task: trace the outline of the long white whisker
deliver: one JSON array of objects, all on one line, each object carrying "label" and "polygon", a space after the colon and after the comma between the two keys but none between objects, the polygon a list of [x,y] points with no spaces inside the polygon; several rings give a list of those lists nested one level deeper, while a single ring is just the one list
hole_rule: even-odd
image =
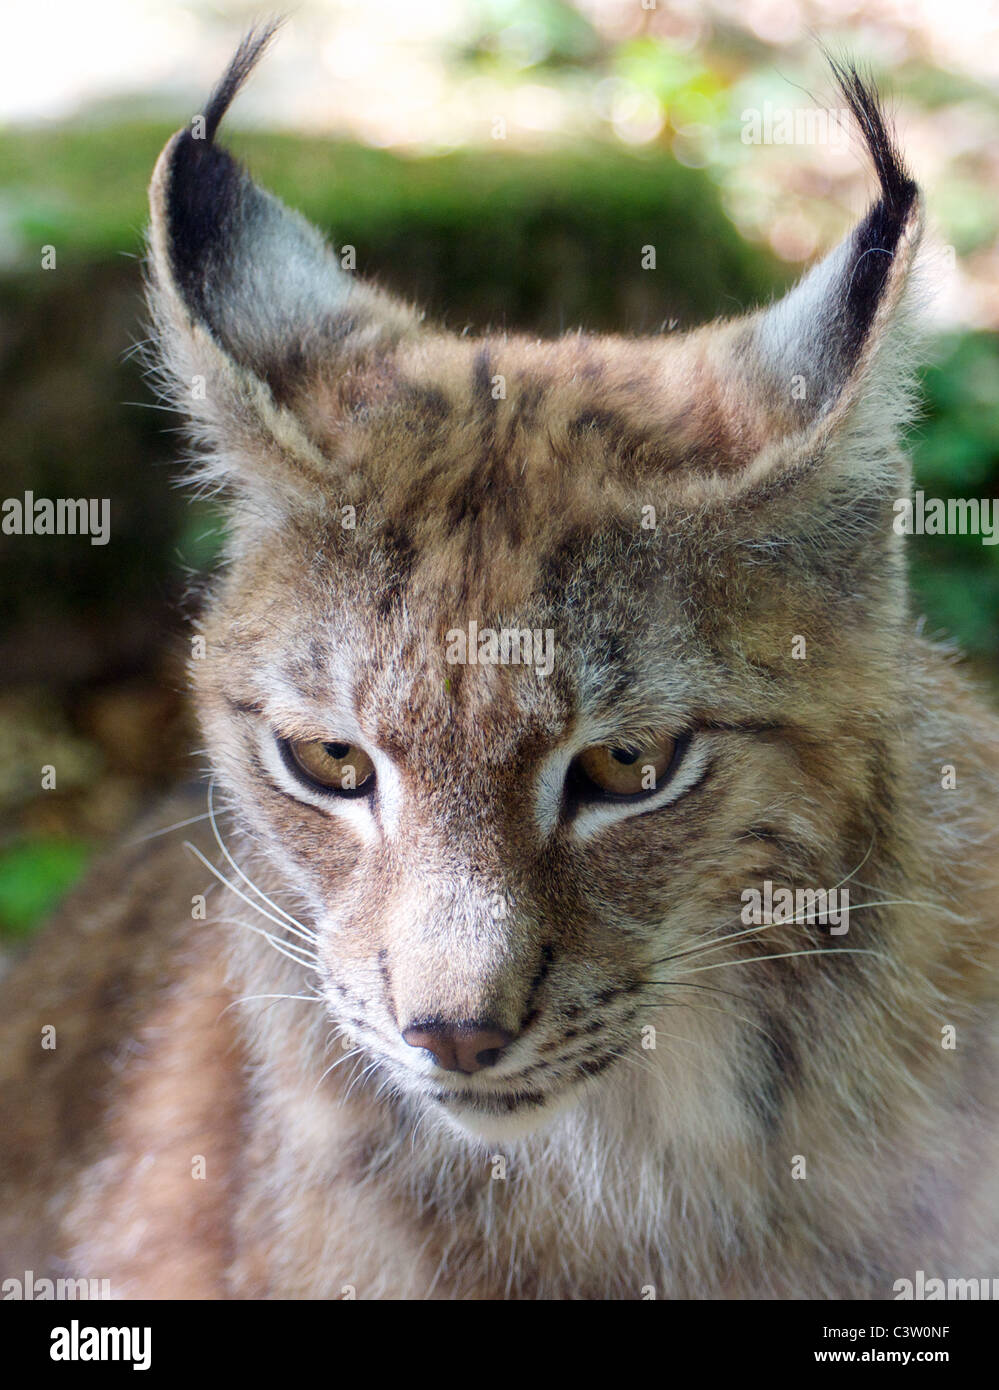
[{"label": "long white whisker", "polygon": [[205,812],[178,822],[166,827],[126,842],[126,847],[130,848],[146,843],[154,838],[168,834],[172,832],[207,819],[210,812]]},{"label": "long white whisker", "polygon": [[211,863],[198,847],[188,841],[184,841],[184,847],[190,850],[218,881],[228,888],[253,910],[267,919],[283,930],[288,930],[288,924],[272,914],[248,897],[215,866]]},{"label": "long white whisker", "polygon": [[[775,926],[810,925],[815,924],[815,916],[808,916],[783,918],[778,921],[764,922],[718,938],[711,938],[694,946],[690,950],[661,958],[658,963],[687,959],[708,953],[726,943],[759,933]],[[897,899],[886,899],[848,905],[846,912],[850,915],[866,908],[902,905],[915,906],[930,910],[937,910],[946,915],[953,916],[948,909],[936,904],[919,902],[915,900]]]},{"label": "long white whisker", "polygon": [[818,948],[813,950],[776,953],[750,958],[737,958],[696,967],[692,970],[684,971],[678,978],[711,970],[770,960],[825,954],[866,954],[886,959],[882,952],[863,948]]},{"label": "long white whisker", "polygon": [[273,994],[261,994],[242,997],[231,1002],[222,1012],[221,1016],[238,1005],[261,1000],[297,1000],[318,1003],[324,1003],[322,997],[316,994],[290,994],[277,993]]},{"label": "long white whisker", "polygon": [[278,904],[271,900],[245,873],[236,862],[223,842],[216,821],[213,798],[215,781],[212,777],[208,790],[208,811],[212,832],[218,846],[226,860],[237,874],[263,902],[280,914],[294,933],[311,942],[315,942],[316,936],[300,923]]},{"label": "long white whisker", "polygon": [[851,871],[846,874],[837,884],[833,885],[833,890],[837,889],[854,878],[855,875],[861,870],[873,851],[876,840],[876,835],[872,835],[871,841],[865,854],[859,864]]},{"label": "long white whisker", "polygon": [[364,1047],[358,1046],[353,1048],[342,1056],[334,1060],[324,1071],[318,1080],[314,1089],[315,1091],[329,1075],[339,1066],[343,1063],[364,1055]]},{"label": "long white whisker", "polygon": [[667,1004],[667,1007],[678,1007],[689,1008],[696,1012],[717,1012],[734,1018],[756,1029],[776,1045],[776,1039],[759,1024],[750,1018],[738,1014],[731,1010],[714,1007],[698,1003],[678,1002],[674,1004]]},{"label": "long white whisker", "polygon": [[239,926],[261,936],[281,954],[295,963],[310,968],[314,968],[319,964],[315,955],[306,954],[305,950],[294,943],[283,940],[264,929],[240,919],[224,917],[211,919],[214,924]]},{"label": "long white whisker", "polygon": [[359,1073],[353,1077],[343,1097],[344,1104],[348,1100],[356,1084],[372,1071],[377,1069],[380,1065],[379,1059],[375,1058]]}]

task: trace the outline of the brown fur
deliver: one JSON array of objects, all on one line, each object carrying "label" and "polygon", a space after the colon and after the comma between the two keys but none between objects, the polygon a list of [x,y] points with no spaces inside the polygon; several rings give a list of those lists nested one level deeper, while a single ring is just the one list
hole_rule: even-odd
[{"label": "brown fur", "polygon": [[[192,677],[216,786],[197,858],[170,833],[108,859],[3,986],[0,1268],[110,1277],[118,1295],[225,1297],[642,1297],[889,1297],[898,1278],[999,1275],[996,1066],[999,727],[942,651],[914,634],[891,504],[910,484],[896,432],[907,411],[906,295],[922,210],[871,94],[854,78],[847,94],[865,120],[883,192],[865,222],[784,305],[662,340],[451,338],[343,275],[315,233],[261,194],[222,152],[175,136],[153,176],[151,290],[168,391],[193,414],[199,481],[231,497],[230,553],[205,607]],[[565,779],[580,748],[647,743],[667,732],[684,748],[675,773],[647,804],[573,803]],[[376,760],[376,796],[348,802],[303,788],[280,758],[278,739],[357,740]],[[766,879],[787,887],[850,885],[854,907],[846,936],[801,921],[743,928],[740,896]],[[441,1070],[400,1035],[413,1020],[486,1021],[515,1038],[496,1066],[470,1076]],[[447,662],[448,633],[468,624],[555,632],[554,669]],[[256,52],[251,42],[213,101],[214,124]],[[204,923],[190,909],[211,881],[210,861],[225,880]],[[56,1024],[57,1050],[40,1049],[43,1024]]]}]

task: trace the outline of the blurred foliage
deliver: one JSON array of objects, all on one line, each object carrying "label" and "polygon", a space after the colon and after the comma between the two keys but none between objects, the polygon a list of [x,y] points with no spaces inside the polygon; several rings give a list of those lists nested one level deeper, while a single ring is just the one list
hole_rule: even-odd
[{"label": "blurred foliage", "polygon": [[35,840],[9,846],[0,852],[0,933],[12,938],[22,934],[48,915],[63,895],[79,878],[89,862],[90,848],[84,842],[52,838]]},{"label": "blurred foliage", "polygon": [[548,69],[593,61],[602,55],[602,46],[599,35],[588,17],[562,0],[480,0],[475,8],[477,21],[470,41],[458,56],[473,65],[502,70],[507,66],[517,70],[542,66]]},{"label": "blurred foliage", "polygon": [[[449,322],[520,326],[552,333],[584,321],[590,327],[648,331],[669,317],[695,321],[716,314],[734,296],[761,297],[788,277],[775,260],[746,245],[724,214],[716,185],[704,171],[684,167],[663,150],[628,151],[600,144],[540,155],[493,147],[420,158],[296,135],[236,133],[227,143],[261,183],[329,232],[335,243],[357,246],[359,272],[373,274]],[[22,272],[41,294],[46,273],[37,270],[43,245],[55,246],[60,267],[70,268],[141,254],[148,176],[171,129],[135,123],[106,129],[42,129],[0,135],[0,207],[3,211],[0,250],[10,271]],[[656,274],[641,269],[641,247],[655,243],[670,264]]]},{"label": "blurred foliage", "polygon": [[[999,499],[999,335],[979,333],[948,336],[938,344],[934,363],[922,373],[923,414],[913,432],[911,442],[916,486],[930,498]],[[909,539],[911,571],[918,608],[926,615],[928,630],[951,636],[966,651],[988,662],[994,680],[999,669],[999,545],[983,543],[981,535],[916,535]]]}]

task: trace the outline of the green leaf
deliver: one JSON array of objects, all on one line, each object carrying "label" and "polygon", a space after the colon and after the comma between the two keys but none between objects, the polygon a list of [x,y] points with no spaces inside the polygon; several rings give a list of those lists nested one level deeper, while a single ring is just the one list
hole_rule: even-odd
[{"label": "green leaf", "polygon": [[83,841],[68,839],[32,839],[10,846],[0,854],[0,932],[14,936],[24,935],[49,914],[67,891],[81,876],[90,858],[91,848]]}]

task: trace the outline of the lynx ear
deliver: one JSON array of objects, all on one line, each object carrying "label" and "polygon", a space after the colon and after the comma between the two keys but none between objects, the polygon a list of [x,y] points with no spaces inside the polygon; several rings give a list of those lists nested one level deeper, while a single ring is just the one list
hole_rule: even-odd
[{"label": "lynx ear", "polygon": [[863,134],[880,182],[880,197],[850,235],[777,304],[752,318],[740,338],[739,359],[752,376],[749,396],[765,400],[776,436],[749,468],[744,482],[772,479],[795,461],[815,460],[834,439],[859,445],[854,457],[842,451],[844,466],[862,472],[895,442],[896,429],[909,412],[908,344],[903,301],[921,235],[922,203],[918,187],[907,172],[875,92],[853,69],[830,62],[841,92]]},{"label": "lynx ear", "polygon": [[201,118],[172,137],[157,162],[150,188],[151,209],[149,299],[160,347],[163,385],[199,428],[202,442],[214,448],[216,471],[223,454],[269,451],[266,467],[275,475],[284,463],[284,484],[323,470],[324,464],[294,416],[295,399],[317,372],[344,370],[353,358],[384,350],[418,325],[414,312],[343,271],[337,257],[314,226],[257,186],[233,157],[213,143],[224,113],[272,38],[276,22],[245,36]]}]

